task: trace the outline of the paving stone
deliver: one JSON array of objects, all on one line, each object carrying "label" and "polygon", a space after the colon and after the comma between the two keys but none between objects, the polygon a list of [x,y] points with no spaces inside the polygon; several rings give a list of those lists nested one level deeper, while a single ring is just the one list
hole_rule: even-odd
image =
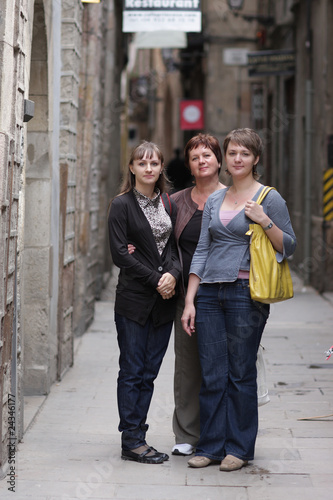
[{"label": "paving stone", "polygon": [[297,419],[333,413],[332,360],[326,361],[324,353],[332,344],[333,305],[309,287],[303,292],[297,292],[294,299],[273,307],[263,340],[267,373],[271,402],[259,409],[259,428],[255,458],[246,468],[230,473],[220,472],[217,464],[203,469],[191,469],[187,464],[189,457],[177,457],[170,454],[174,439],[172,431],[174,350],[172,338],[155,385],[155,390],[148,418],[149,427],[148,442],[160,450],[169,453],[171,459],[162,465],[153,466],[121,460],[116,391],[119,355],[113,318],[113,293],[103,295],[108,299],[96,304],[95,320],[84,336],[74,341],[75,363],[59,383],[55,384],[47,398],[27,400],[27,431],[22,442],[18,444],[16,470],[16,493],[9,492],[6,480],[0,481],[0,500],[75,500],[79,499],[164,500],[313,500],[326,500],[330,499],[333,451],[332,417],[325,419],[301,420]]}]

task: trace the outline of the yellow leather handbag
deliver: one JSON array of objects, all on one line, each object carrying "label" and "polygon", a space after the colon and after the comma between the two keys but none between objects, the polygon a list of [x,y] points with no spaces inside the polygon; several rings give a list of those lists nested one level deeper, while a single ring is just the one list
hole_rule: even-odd
[{"label": "yellow leather handbag", "polygon": [[[276,258],[276,250],[274,249],[270,240],[263,229],[259,224],[254,223],[249,225],[249,231],[245,234],[250,236],[250,268],[249,281],[251,298],[256,301],[269,304],[289,299],[293,297],[293,285],[288,262],[285,258],[280,264]],[[257,203],[260,204],[270,190],[275,188],[266,186],[260,194]]]}]

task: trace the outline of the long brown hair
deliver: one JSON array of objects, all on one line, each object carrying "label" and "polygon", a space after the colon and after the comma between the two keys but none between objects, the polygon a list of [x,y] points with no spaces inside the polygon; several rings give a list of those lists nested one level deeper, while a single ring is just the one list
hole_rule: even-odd
[{"label": "long brown hair", "polygon": [[[130,167],[135,160],[142,160],[146,155],[146,158],[151,159],[155,153],[160,161],[163,168],[164,165],[164,157],[162,152],[158,146],[154,142],[143,141],[134,148],[129,159],[127,172],[124,176],[119,195],[124,194],[132,190],[135,186],[135,175],[131,172]],[[159,189],[161,193],[166,192],[167,180],[163,169],[154,187]]]}]

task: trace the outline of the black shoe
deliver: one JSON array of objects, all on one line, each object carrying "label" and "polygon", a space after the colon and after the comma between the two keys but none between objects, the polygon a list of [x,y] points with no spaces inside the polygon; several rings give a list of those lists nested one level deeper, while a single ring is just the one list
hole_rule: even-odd
[{"label": "black shoe", "polygon": [[155,448],[151,447],[150,448],[151,450],[156,452],[156,454],[161,455],[159,456],[163,457],[163,461],[165,461],[169,460],[169,455],[168,455],[165,453],[158,452]]},{"label": "black shoe", "polygon": [[[149,447],[140,454],[133,452],[129,450],[122,450],[121,458],[124,460],[128,460],[135,461],[140,463],[153,464],[159,464],[164,462],[168,458],[164,458],[165,454],[158,453],[154,448]],[[153,455],[146,456],[152,451],[155,452]]]}]

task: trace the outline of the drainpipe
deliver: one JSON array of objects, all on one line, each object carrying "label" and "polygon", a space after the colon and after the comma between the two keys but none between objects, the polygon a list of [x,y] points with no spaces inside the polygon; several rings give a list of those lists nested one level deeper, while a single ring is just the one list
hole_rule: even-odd
[{"label": "drainpipe", "polygon": [[308,57],[308,63],[306,85],[305,89],[306,93],[305,97],[306,101],[305,106],[305,189],[304,195],[305,201],[305,211],[304,215],[305,219],[304,238],[304,260],[305,264],[304,283],[306,285],[310,284],[311,270],[311,186],[312,149],[312,102],[313,98],[312,77],[312,42],[311,19],[311,0],[307,0],[306,10],[307,24],[307,38],[305,44]]},{"label": "drainpipe", "polygon": [[[11,394],[15,402],[14,408],[15,416],[15,435],[11,437],[11,442],[15,441],[15,448],[18,442],[19,432],[19,428],[21,424],[21,418],[19,422],[18,407],[20,403],[18,400],[17,379],[17,360],[18,354],[17,331],[17,319],[18,315],[17,306],[17,241],[16,239],[15,252],[15,264],[14,287],[14,313],[13,320],[12,343],[11,373]],[[21,413],[22,421],[23,423],[23,409],[21,409]]]}]

